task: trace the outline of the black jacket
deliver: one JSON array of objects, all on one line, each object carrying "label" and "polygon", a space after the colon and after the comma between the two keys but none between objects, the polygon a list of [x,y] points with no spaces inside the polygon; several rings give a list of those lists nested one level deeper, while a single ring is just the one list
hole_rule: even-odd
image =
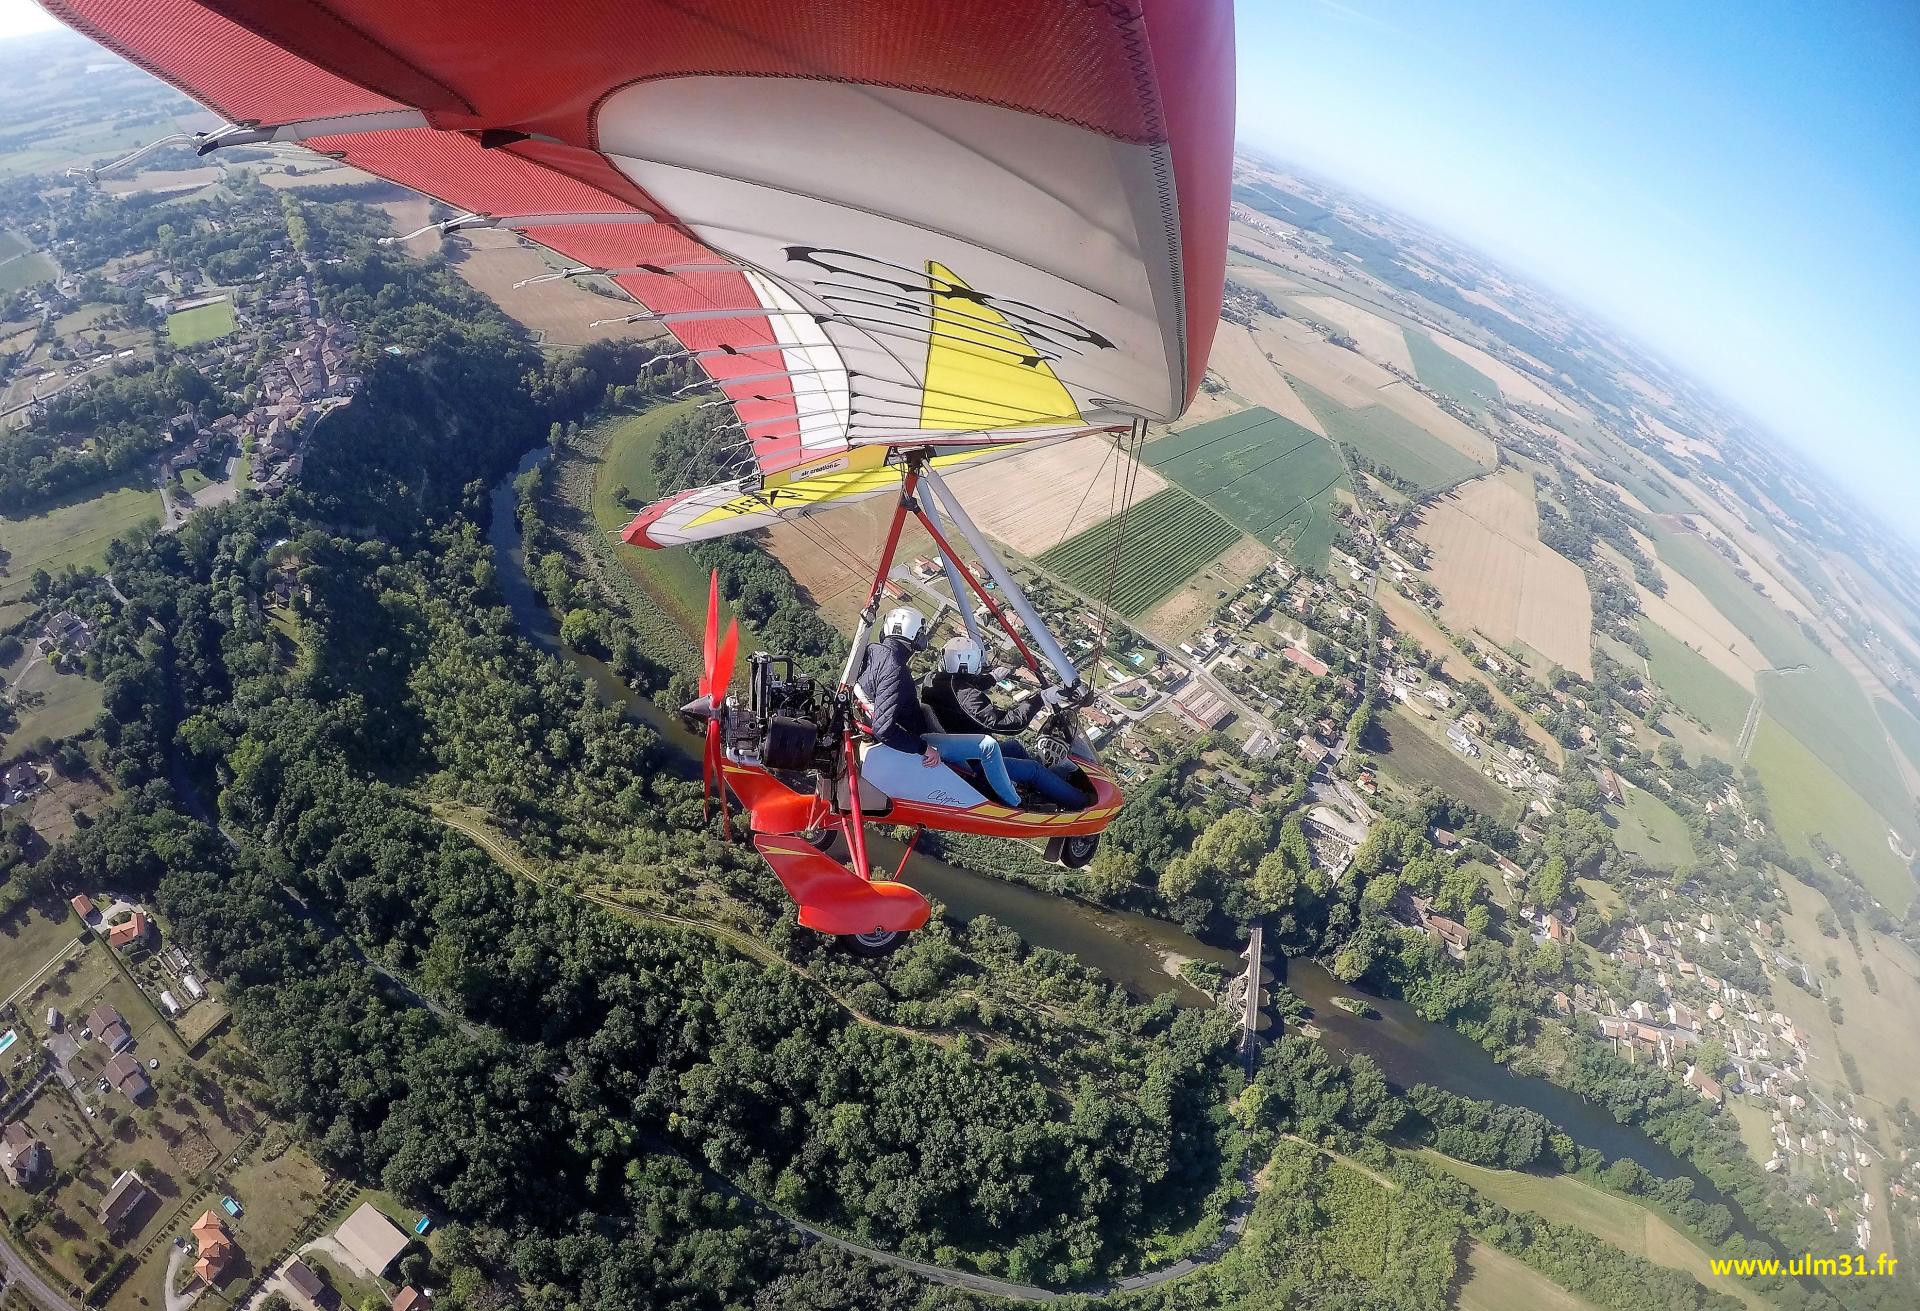
[{"label": "black jacket", "polygon": [[989,696],[995,680],[983,673],[947,673],[943,671],[932,675],[926,690],[926,707],[947,732],[1017,733],[1027,727],[1038,713],[1043,703],[1036,697],[1027,698],[1008,708],[1001,708]]},{"label": "black jacket", "polygon": [[924,750],[922,735],[928,728],[927,716],[921,705],[909,662],[913,648],[904,638],[887,637],[866,647],[855,682],[857,689],[871,706],[870,721],[873,737],[881,744],[897,750],[917,754]]}]

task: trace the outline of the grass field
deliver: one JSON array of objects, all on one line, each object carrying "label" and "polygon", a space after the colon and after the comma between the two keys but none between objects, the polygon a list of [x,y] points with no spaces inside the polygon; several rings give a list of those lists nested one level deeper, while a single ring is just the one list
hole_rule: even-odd
[{"label": "grass field", "polygon": [[99,564],[104,561],[107,543],[149,521],[157,524],[162,513],[158,491],[135,476],[86,489],[62,504],[21,518],[0,518],[0,547],[10,553],[4,577],[0,579],[0,602],[18,599],[30,589],[33,572],[43,568],[53,573],[69,565]]},{"label": "grass field", "polygon": [[[1039,557],[1040,563],[1092,597],[1110,598],[1115,609],[1132,618],[1144,612],[1241,538],[1238,529],[1180,488],[1169,487],[1133,507],[1124,521],[1118,516],[1079,534]],[[1121,551],[1117,564],[1111,559],[1117,542]]]},{"label": "grass field", "polygon": [[1689,830],[1681,816],[1645,789],[1633,788],[1628,790],[1624,806],[1608,810],[1607,817],[1613,828],[1615,841],[1619,847],[1651,864],[1678,869],[1690,864],[1696,857]]},{"label": "grass field", "polygon": [[1464,1279],[1459,1286],[1455,1304],[1460,1311],[1598,1311],[1594,1304],[1573,1294],[1515,1258],[1475,1239],[1469,1241],[1464,1262]]},{"label": "grass field", "polygon": [[[1437,735],[1397,708],[1390,708],[1377,715],[1375,733],[1385,732],[1386,747],[1377,751],[1378,762],[1391,779],[1412,790],[1429,781],[1444,792],[1494,818],[1511,818],[1517,809],[1514,798],[1481,774],[1477,762],[1468,760]],[[1371,749],[1377,746],[1377,738],[1370,736],[1366,744]]]},{"label": "grass field", "polygon": [[[659,491],[651,460],[661,434],[672,422],[691,412],[696,402],[690,400],[608,420],[612,430],[593,483],[592,516],[601,531],[614,535],[631,521],[635,510],[618,498],[623,487],[629,500],[640,505],[655,499]],[[703,631],[709,576],[685,551],[644,550],[615,541],[613,548],[616,559],[646,594],[680,627],[690,635]]]},{"label": "grass field", "polygon": [[1157,439],[1143,454],[1150,468],[1180,485],[1228,521],[1265,544],[1277,544],[1299,565],[1325,572],[1330,555],[1334,524],[1332,510],[1337,489],[1347,486],[1340,455],[1326,439],[1264,408],[1257,407]]},{"label": "grass field", "polygon": [[8,259],[29,249],[29,244],[17,234],[4,228],[0,228],[0,260]]},{"label": "grass field", "polygon": [[0,917],[0,996],[10,996],[53,957],[68,947],[81,931],[78,921],[70,917],[65,906],[44,907],[30,903],[20,906]]},{"label": "grass field", "polygon": [[1776,721],[1770,711],[1761,717],[1747,758],[1761,778],[1779,834],[1789,849],[1814,860],[1809,838],[1817,833],[1845,856],[1865,886],[1898,914],[1904,910],[1915,893],[1915,882],[1886,843],[1887,822],[1861,796]]},{"label": "grass field", "polygon": [[1288,378],[1291,385],[1333,439],[1355,448],[1366,458],[1391,469],[1426,490],[1445,488],[1486,471],[1484,466],[1424,430],[1409,419],[1379,403],[1350,409],[1299,378]]},{"label": "grass field", "polygon": [[1632,1200],[1601,1190],[1575,1178],[1490,1169],[1462,1162],[1424,1148],[1418,1153],[1429,1165],[1454,1173],[1482,1194],[1510,1210],[1537,1214],[1554,1222],[1576,1227],[1627,1253],[1688,1274],[1715,1290],[1746,1300],[1751,1307],[1762,1308],[1767,1304],[1730,1277],[1711,1275],[1706,1250],[1664,1218]]},{"label": "grass field", "polygon": [[58,271],[55,265],[39,252],[30,251],[0,260],[0,293],[9,292],[54,278]]},{"label": "grass field", "polygon": [[57,742],[92,728],[103,707],[103,685],[81,673],[62,673],[30,646],[4,673],[7,686],[38,701],[19,711],[17,727],[0,742],[0,753],[11,755],[42,736]]},{"label": "grass field", "polygon": [[1406,328],[1404,333],[1408,352],[1413,362],[1415,373],[1422,382],[1463,405],[1475,410],[1485,410],[1490,402],[1501,400],[1502,393],[1495,382],[1470,364],[1445,350],[1424,332]]},{"label": "grass field", "polygon": [[1920,768],[1920,721],[1899,704],[1883,699],[1875,699],[1874,708],[1901,751],[1916,768]]},{"label": "grass field", "polygon": [[223,337],[238,329],[232,302],[224,298],[213,303],[169,314],[167,320],[168,339],[177,347],[188,347]]},{"label": "grass field", "polygon": [[1703,725],[1730,750],[1743,726],[1752,695],[1698,653],[1652,622],[1643,622],[1639,629],[1649,649],[1648,665],[1657,684],[1680,709]]}]

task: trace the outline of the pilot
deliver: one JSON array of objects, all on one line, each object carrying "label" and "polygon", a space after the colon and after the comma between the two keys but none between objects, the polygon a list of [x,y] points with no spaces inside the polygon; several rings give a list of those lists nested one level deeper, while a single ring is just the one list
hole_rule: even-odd
[{"label": "pilot", "polygon": [[[1020,805],[1016,784],[1029,785],[1054,806],[1077,809],[1087,805],[1088,798],[1062,775],[1028,754],[1018,741],[1000,741],[997,734],[1017,734],[1031,724],[1045,704],[1041,695],[1029,696],[1004,709],[991,699],[992,677],[982,671],[984,653],[980,643],[970,636],[957,636],[944,643],[939,670],[929,679],[925,701],[937,724],[948,731],[925,734],[925,740],[936,747],[944,760],[977,759],[990,783],[1009,805]],[[1068,763],[1065,746],[1056,738],[1040,738],[1043,756]]]}]

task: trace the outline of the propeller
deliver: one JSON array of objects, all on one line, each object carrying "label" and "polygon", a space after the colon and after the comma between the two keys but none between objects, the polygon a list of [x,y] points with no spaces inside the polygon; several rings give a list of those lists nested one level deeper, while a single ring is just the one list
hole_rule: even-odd
[{"label": "propeller", "polygon": [[724,638],[719,631],[719,589],[717,569],[711,573],[703,650],[702,672],[697,685],[698,697],[681,708],[681,716],[691,724],[704,722],[706,737],[703,764],[703,811],[710,819],[712,799],[718,789],[724,831],[730,840],[732,833],[723,772],[723,708],[736,663],[739,638],[738,619],[730,619]]}]

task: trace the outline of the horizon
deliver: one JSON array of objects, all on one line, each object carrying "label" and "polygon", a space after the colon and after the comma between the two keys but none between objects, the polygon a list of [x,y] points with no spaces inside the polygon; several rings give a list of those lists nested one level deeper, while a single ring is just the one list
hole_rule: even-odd
[{"label": "horizon", "polygon": [[[1765,438],[1857,502],[1910,547],[1920,548],[1903,489],[1920,484],[1920,450],[1898,394],[1920,349],[1920,173],[1897,163],[1920,154],[1920,16],[1879,0],[1858,0],[1835,15],[1811,16],[1777,0],[1730,41],[1722,23],[1633,1],[1600,14],[1546,13],[1499,0],[1433,13],[1405,0],[1311,0],[1286,9],[1239,3],[1238,141],[1431,228],[1530,280],[1710,390]],[[68,30],[30,0],[0,0],[0,41]],[[1784,235],[1824,230],[1874,239],[1803,241],[1792,259],[1766,260],[1789,246]],[[1648,91],[1672,94],[1675,70],[1695,75],[1706,87],[1650,105]],[[1827,186],[1784,186],[1787,166],[1826,176]],[[1776,151],[1757,170],[1740,159],[1741,148],[1772,144]],[[1453,76],[1500,57],[1504,79]],[[1606,124],[1590,121],[1600,107],[1619,110]],[[1783,64],[1806,77],[1775,78]]]}]

